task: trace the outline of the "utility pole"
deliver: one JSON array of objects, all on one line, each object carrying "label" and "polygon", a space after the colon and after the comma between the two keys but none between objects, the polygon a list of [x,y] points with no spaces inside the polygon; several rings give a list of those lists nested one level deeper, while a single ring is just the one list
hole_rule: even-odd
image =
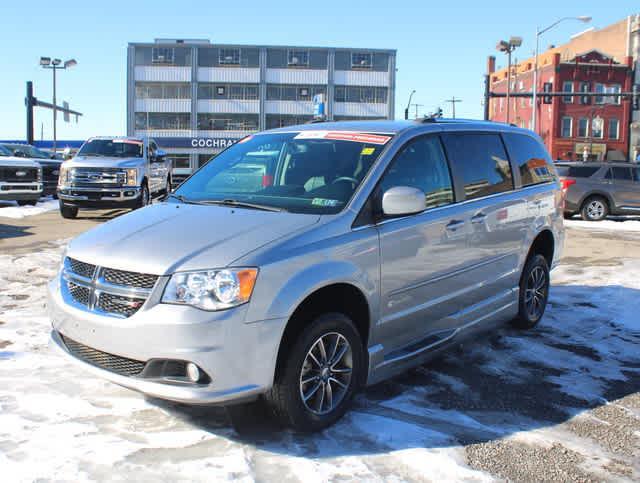
[{"label": "utility pole", "polygon": [[40,66],[46,69],[51,69],[53,72],[53,103],[51,106],[53,113],[53,153],[55,154],[56,150],[57,136],[57,110],[59,110],[56,104],[56,70],[66,69],[77,65],[77,61],[74,59],[69,59],[63,63],[60,59],[56,58],[51,59],[50,57],[40,57]]},{"label": "utility pole", "polygon": [[415,117],[417,120],[418,116],[418,108],[425,106],[422,104],[415,103],[410,105],[415,107]]},{"label": "utility pole", "polygon": [[453,95],[451,99],[444,100],[446,101],[444,102],[451,103],[452,107],[452,118],[455,119],[456,117],[456,103],[462,102],[462,100],[460,99],[456,99]]}]

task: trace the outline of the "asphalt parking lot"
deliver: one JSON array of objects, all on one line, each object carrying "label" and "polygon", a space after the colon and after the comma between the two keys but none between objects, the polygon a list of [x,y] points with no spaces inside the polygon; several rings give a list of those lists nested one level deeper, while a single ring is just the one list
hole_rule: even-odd
[{"label": "asphalt parking lot", "polygon": [[218,479],[300,481],[354,480],[377,481],[419,480],[424,481],[637,481],[640,477],[640,231],[632,221],[588,225],[570,221],[564,259],[552,276],[554,282],[548,311],[540,325],[530,333],[504,328],[399,377],[370,388],[356,400],[354,409],[335,426],[317,435],[297,435],[266,423],[241,436],[228,425],[225,412],[218,408],[196,408],[152,400],[89,375],[49,347],[45,299],[45,283],[54,276],[67,239],[118,214],[114,212],[93,212],[68,222],[54,211],[18,219],[0,218],[0,467],[5,481],[42,480],[212,481]]}]

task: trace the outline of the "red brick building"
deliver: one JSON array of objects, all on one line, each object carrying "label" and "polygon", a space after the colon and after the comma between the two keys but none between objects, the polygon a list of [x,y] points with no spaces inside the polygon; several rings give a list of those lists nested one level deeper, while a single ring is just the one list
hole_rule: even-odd
[{"label": "red brick building", "polygon": [[[587,97],[551,97],[551,104],[544,104],[542,95],[537,98],[537,133],[541,136],[554,159],[605,160],[628,159],[629,137],[629,127],[631,115],[631,101],[613,94],[631,91],[633,82],[633,62],[631,57],[626,57],[623,62],[617,62],[611,57],[597,50],[592,50],[561,61],[561,54],[555,49],[539,55],[538,80],[538,92],[542,91],[545,83],[551,83],[553,92],[602,92],[603,96]],[[533,105],[532,99],[511,97],[508,108],[506,98],[492,98],[489,107],[489,119],[500,122],[507,122],[507,109],[510,109],[509,122],[530,129]],[[512,67],[510,92],[532,92],[533,58]],[[490,88],[491,92],[506,93],[507,68],[495,72],[495,57],[489,57],[488,66]]]}]

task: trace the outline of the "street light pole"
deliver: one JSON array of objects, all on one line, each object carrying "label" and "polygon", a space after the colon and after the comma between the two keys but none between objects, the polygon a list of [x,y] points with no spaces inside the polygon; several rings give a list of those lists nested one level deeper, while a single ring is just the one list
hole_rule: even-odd
[{"label": "street light pole", "polygon": [[40,62],[41,67],[53,70],[53,103],[52,107],[53,117],[53,154],[56,154],[57,144],[57,115],[56,92],[57,87],[56,84],[56,71],[61,69],[63,70],[77,65],[77,61],[74,59],[69,59],[63,63],[59,58],[41,57]]},{"label": "street light pole", "polygon": [[533,105],[532,112],[532,130],[537,133],[537,101],[538,79],[538,66],[539,44],[539,39],[542,34],[550,30],[562,22],[568,20],[577,20],[586,23],[591,21],[592,17],[588,16],[579,16],[577,17],[564,17],[558,20],[544,29],[536,28],[536,35],[534,59],[533,83],[532,90],[533,91],[532,100]]},{"label": "street light pole", "polygon": [[511,55],[514,50],[522,45],[522,37],[511,37],[508,41],[502,40],[497,43],[496,49],[501,52],[506,53],[508,58],[507,82],[506,91],[506,104],[507,110],[506,119],[506,123],[510,123],[510,101],[511,79]]},{"label": "street light pole", "polygon": [[411,91],[409,99],[406,109],[405,107],[405,120],[408,120],[409,115],[409,111],[411,104],[411,102],[412,98],[416,91],[414,90]]}]

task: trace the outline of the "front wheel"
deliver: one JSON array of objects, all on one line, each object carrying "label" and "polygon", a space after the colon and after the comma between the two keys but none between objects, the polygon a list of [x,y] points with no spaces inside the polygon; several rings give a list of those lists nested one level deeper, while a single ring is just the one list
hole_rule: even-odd
[{"label": "front wheel", "polygon": [[59,202],[59,208],[61,216],[66,219],[74,219],[77,217],[78,211],[78,207],[66,205],[60,201]]},{"label": "front wheel", "polygon": [[292,344],[281,362],[280,370],[273,387],[267,395],[267,400],[281,423],[301,432],[309,432],[318,431],[331,425],[343,416],[348,409],[355,393],[362,383],[365,369],[362,339],[353,323],[347,316],[337,313],[330,313],[318,317],[309,324]]},{"label": "front wheel", "polygon": [[535,254],[529,258],[524,267],[520,282],[519,299],[519,309],[517,317],[512,321],[512,325],[521,329],[526,329],[533,328],[540,320],[544,314],[548,299],[550,283],[550,277],[548,264],[543,255]]},{"label": "front wheel", "polygon": [[142,184],[140,196],[138,199],[137,204],[135,208],[136,209],[142,208],[150,204],[150,193],[147,185],[146,182]]}]

